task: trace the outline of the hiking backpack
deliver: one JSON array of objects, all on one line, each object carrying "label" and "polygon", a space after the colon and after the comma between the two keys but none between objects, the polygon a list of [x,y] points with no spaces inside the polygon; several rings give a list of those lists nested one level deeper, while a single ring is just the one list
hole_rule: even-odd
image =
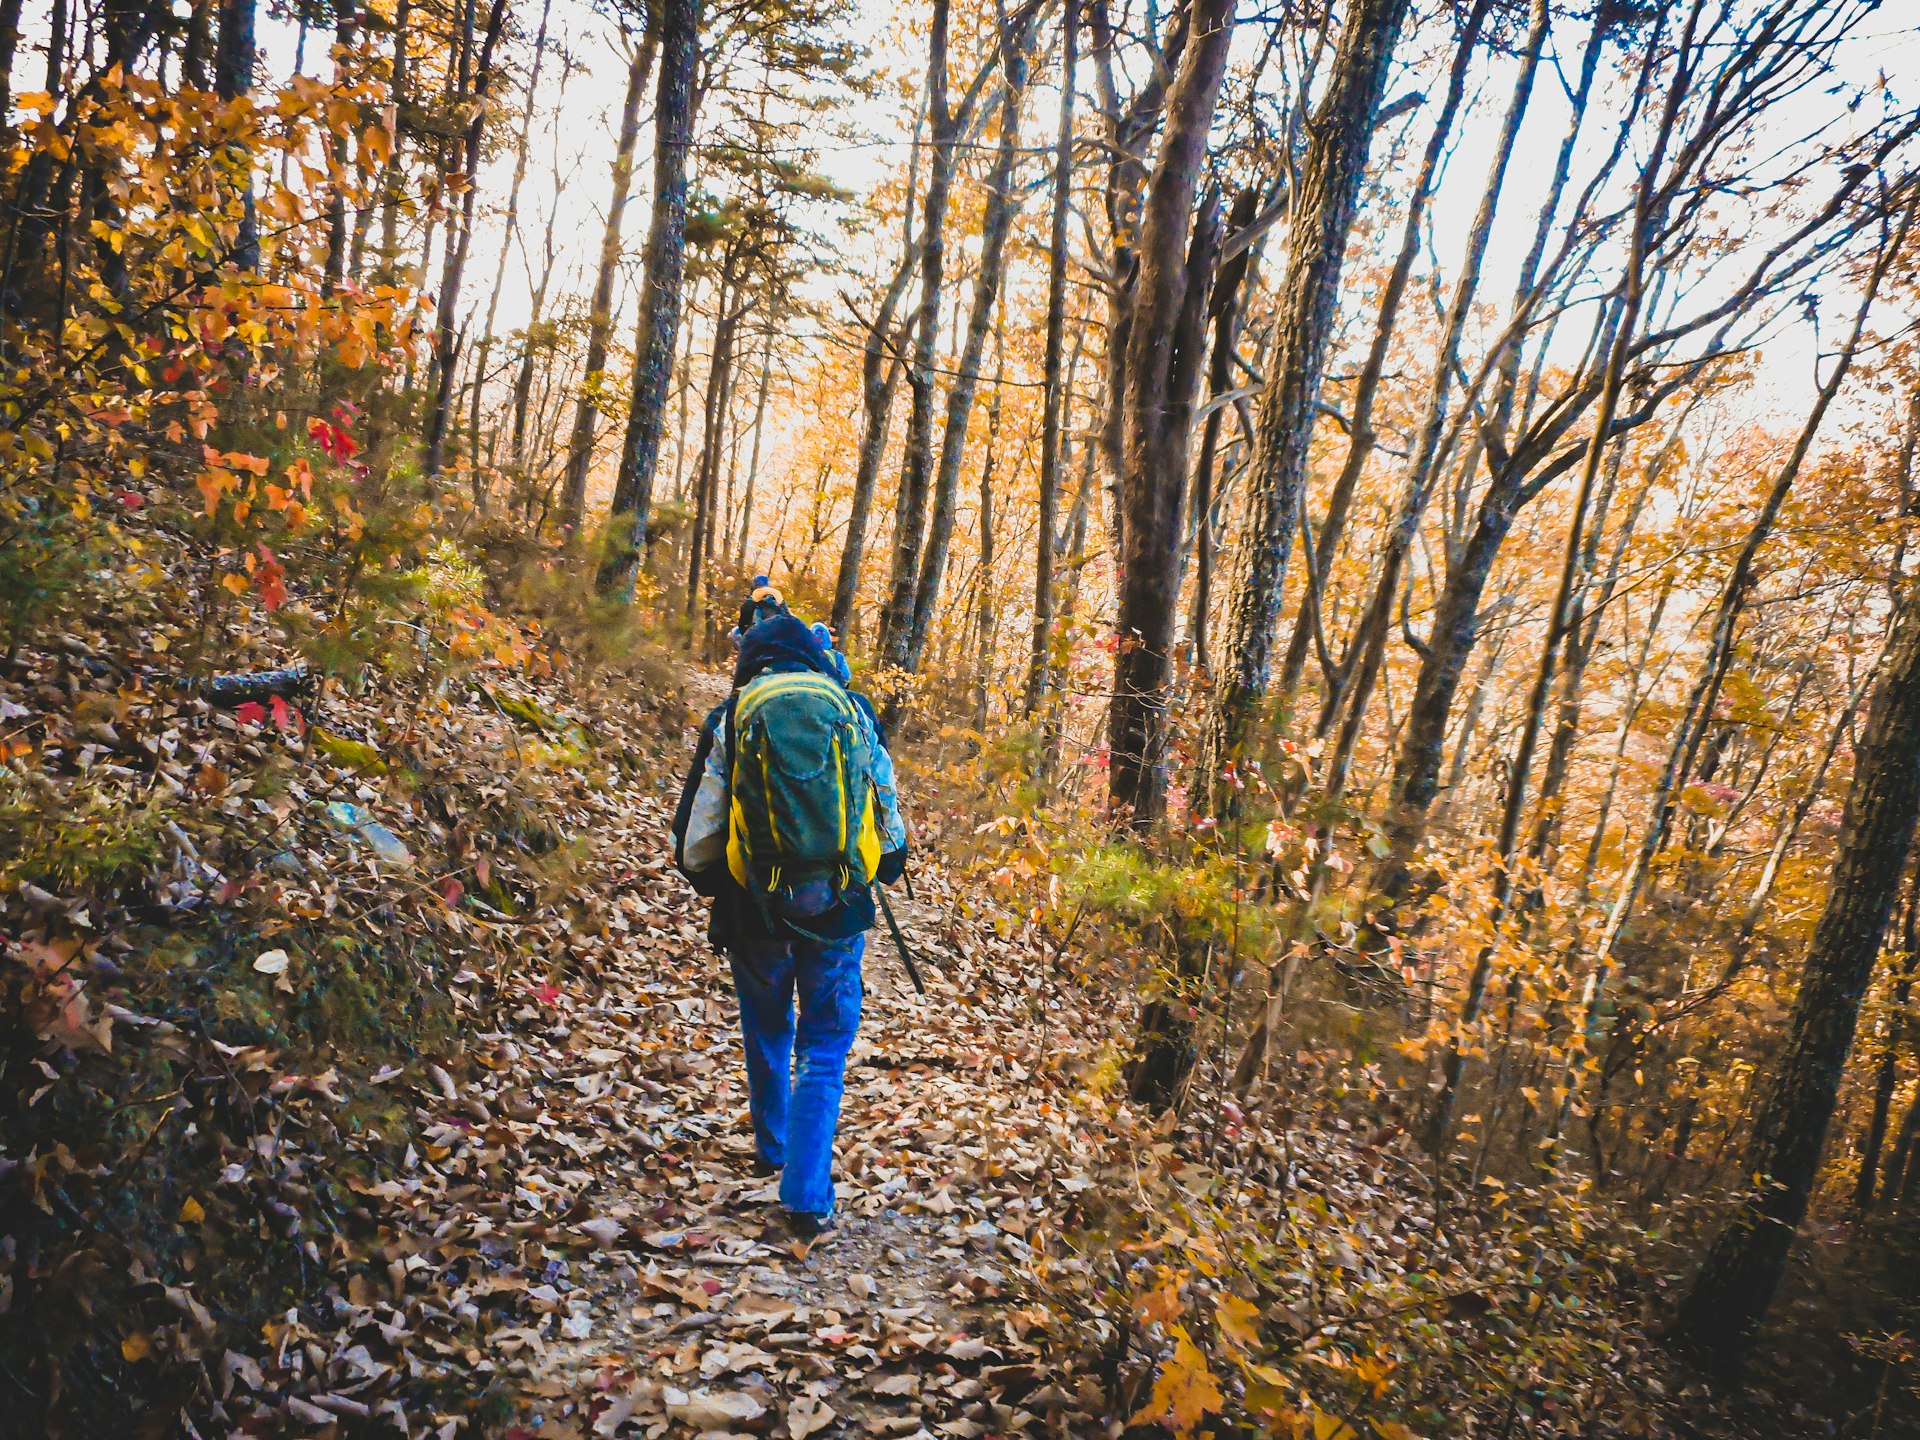
[{"label": "hiking backpack", "polygon": [[852,886],[872,883],[881,853],[869,734],[848,691],[824,674],[766,673],[747,683],[731,702],[727,722],[729,806],[727,857],[730,874],[770,914],[789,920],[817,915],[833,907]]}]

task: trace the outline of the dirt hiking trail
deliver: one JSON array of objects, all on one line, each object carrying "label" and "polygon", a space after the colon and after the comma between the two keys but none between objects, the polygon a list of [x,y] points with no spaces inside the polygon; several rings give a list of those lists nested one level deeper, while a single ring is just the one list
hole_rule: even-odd
[{"label": "dirt hiking trail", "polygon": [[[1037,1348],[1025,1342],[1014,1280],[1030,1256],[1029,1237],[1048,1221],[1049,1155],[1071,1133],[1037,1060],[1084,1023],[1007,956],[1011,949],[923,854],[915,859],[915,900],[894,899],[930,992],[917,997],[882,925],[869,938],[863,1025],[849,1062],[836,1166],[840,1220],[808,1249],[789,1237],[770,1181],[756,1175],[736,1012],[724,965],[704,941],[706,907],[671,867],[669,831],[678,774],[617,774],[579,797],[579,901],[606,922],[588,942],[593,980],[536,986],[501,1029],[470,1035],[467,1079],[430,1066],[428,1156],[408,1183],[378,1187],[395,1212],[389,1271],[399,1291],[440,1288],[417,1273],[463,1258],[447,1307],[491,1306],[498,1316],[483,1345],[449,1358],[492,1389],[494,1422],[507,1440],[678,1433],[975,1437],[1017,1431],[1081,1402],[1047,1381]],[[458,1182],[467,1158],[484,1167],[505,1157],[512,1188]],[[726,691],[722,680],[690,676],[690,725]],[[352,1296],[380,1323],[374,1295]]]}]

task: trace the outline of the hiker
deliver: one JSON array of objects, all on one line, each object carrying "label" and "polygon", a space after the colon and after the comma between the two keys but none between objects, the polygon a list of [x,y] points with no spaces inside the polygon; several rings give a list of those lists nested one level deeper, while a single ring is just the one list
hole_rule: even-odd
[{"label": "hiker", "polygon": [[860,1019],[864,936],[875,920],[872,884],[897,882],[904,874],[907,840],[883,728],[866,697],[851,688],[846,662],[825,630],[799,621],[764,577],[757,577],[733,635],[738,649],[731,696],[706,716],[673,825],[676,864],[698,892],[713,901],[708,940],[730,958],[740,1011],[759,1174],[781,1173],[779,1195],[793,1234],[810,1241],[831,1223],[834,1210],[832,1154],[849,1051]]}]

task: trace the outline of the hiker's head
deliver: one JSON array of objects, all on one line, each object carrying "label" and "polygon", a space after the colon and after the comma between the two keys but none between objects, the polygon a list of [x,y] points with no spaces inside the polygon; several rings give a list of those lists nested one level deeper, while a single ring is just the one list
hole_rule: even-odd
[{"label": "hiker's head", "polygon": [[779,591],[772,586],[767,575],[755,575],[750,594],[742,603],[733,637],[736,646],[741,644],[744,636],[757,624],[774,617],[791,614]]},{"label": "hiker's head", "polygon": [[831,671],[843,686],[851,686],[850,665],[846,657],[835,645],[831,630],[825,623],[815,622],[810,629]]}]

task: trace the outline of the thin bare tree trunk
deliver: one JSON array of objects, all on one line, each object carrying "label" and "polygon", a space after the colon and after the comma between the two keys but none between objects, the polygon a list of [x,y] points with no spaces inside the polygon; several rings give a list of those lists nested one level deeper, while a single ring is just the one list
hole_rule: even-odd
[{"label": "thin bare tree trunk", "polygon": [[561,526],[576,534],[584,517],[587,484],[597,432],[601,400],[606,385],[605,368],[613,321],[613,296],[622,250],[624,213],[630,197],[641,102],[655,57],[658,35],[651,20],[630,61],[612,171],[611,196],[603,228],[595,287],[589,316],[585,383],[577,402],[560,505]]},{"label": "thin bare tree trunk", "polygon": [[463,97],[475,111],[465,130],[462,158],[463,173],[467,178],[457,229],[449,232],[436,314],[436,388],[428,421],[424,465],[428,475],[439,474],[443,465],[447,435],[452,416],[452,401],[457,357],[456,316],[464,269],[472,237],[478,192],[477,175],[489,93],[494,76],[493,55],[506,19],[507,0],[493,0],[471,81],[470,97],[463,85]]},{"label": "thin bare tree trunk", "polygon": [[[508,258],[518,231],[520,194],[525,177],[533,116],[535,111],[538,82],[544,59],[552,0],[544,0],[526,85],[526,94],[515,153],[515,164],[495,274],[489,295],[472,385],[469,430],[477,452],[483,399],[488,376],[488,365],[495,337],[494,332],[499,296],[503,288]],[[476,508],[485,508],[486,491],[477,455],[472,477]],[[493,434],[497,450],[498,427],[497,420]]]},{"label": "thin bare tree trunk", "polygon": [[1350,230],[1393,51],[1408,9],[1407,0],[1356,0],[1346,19],[1327,91],[1316,114],[1294,201],[1287,268],[1282,281],[1255,456],[1249,478],[1247,533],[1238,564],[1228,619],[1227,654],[1206,721],[1200,770],[1211,811],[1225,811],[1234,792],[1221,776],[1240,754],[1256,710],[1269,685],[1272,647],[1307,469],[1307,460]]},{"label": "thin bare tree trunk", "polygon": [[769,312],[752,427],[753,435],[734,560],[736,568],[744,569],[750,534],[756,482],[761,460],[764,427],[771,377],[773,336],[779,312]]},{"label": "thin bare tree trunk", "polygon": [[692,146],[702,0],[661,0],[660,60],[654,120],[656,137],[654,190],[631,399],[611,511],[619,520],[612,547],[599,573],[599,587],[631,598],[649,523],[654,480],[679,329],[684,272],[689,158]]},{"label": "thin bare tree trunk", "polygon": [[1436,184],[1436,174],[1463,97],[1466,77],[1491,0],[1475,0],[1456,46],[1442,107],[1430,134],[1408,204],[1400,246],[1383,291],[1370,347],[1358,377],[1347,427],[1349,442],[1343,466],[1328,494],[1325,517],[1316,537],[1299,612],[1281,670],[1280,694],[1290,697],[1297,685],[1313,641],[1313,610],[1323,604],[1327,582],[1341,543],[1348,514],[1362,472],[1378,441],[1373,415],[1400,308],[1420,246],[1425,215]]},{"label": "thin bare tree trunk", "polygon": [[[322,294],[330,299],[345,276],[348,241],[346,164],[349,134],[341,127],[330,138],[328,148],[330,167],[327,243],[324,262]],[[334,44],[337,56],[334,83],[338,87],[346,82],[345,65],[357,34],[358,11],[355,0],[340,0],[337,11]],[[0,115],[5,113],[4,95],[0,95]],[[14,0],[16,17],[19,4]]]},{"label": "thin bare tree trunk", "polygon": [[912,324],[913,349],[906,373],[912,399],[896,504],[889,594],[881,616],[879,648],[886,664],[902,669],[908,665],[917,567],[925,528],[933,459],[932,451],[940,302],[945,260],[944,233],[959,130],[949,103],[948,54],[949,0],[933,0],[929,45],[928,99],[930,158],[921,247],[921,295]]},{"label": "thin bare tree trunk", "polygon": [[1077,76],[1078,0],[1062,0],[1061,96],[1058,134],[1055,145],[1043,378],[1044,392],[1040,467],[1037,483],[1037,527],[1033,615],[1023,707],[1029,718],[1036,713],[1046,694],[1050,672],[1051,635],[1055,608],[1055,535],[1064,453],[1062,428],[1066,404],[1063,382],[1066,283],[1073,170],[1073,134]]},{"label": "thin bare tree trunk", "polygon": [[913,602],[905,660],[908,670],[918,670],[938,602],[951,541],[968,425],[975,401],[988,332],[1001,297],[1008,237],[1018,208],[1013,182],[1018,150],[1020,109],[1024,99],[1027,70],[1025,35],[1004,29],[1001,44],[1005,80],[999,118],[1000,136],[994,164],[989,176],[981,230],[982,253],[965,334],[948,399],[937,470],[931,519]]},{"label": "thin bare tree trunk", "polygon": [[1369,606],[1358,622],[1350,649],[1358,661],[1349,683],[1345,715],[1327,767],[1324,785],[1330,797],[1341,794],[1391,630],[1391,617],[1402,590],[1401,573],[1416,537],[1441,464],[1441,445],[1460,348],[1478,289],[1488,241],[1522,121],[1528,108],[1548,27],[1548,0],[1533,0],[1527,37],[1502,128],[1447,314],[1446,328],[1434,359],[1432,381],[1394,520],[1380,558],[1378,579]]}]

